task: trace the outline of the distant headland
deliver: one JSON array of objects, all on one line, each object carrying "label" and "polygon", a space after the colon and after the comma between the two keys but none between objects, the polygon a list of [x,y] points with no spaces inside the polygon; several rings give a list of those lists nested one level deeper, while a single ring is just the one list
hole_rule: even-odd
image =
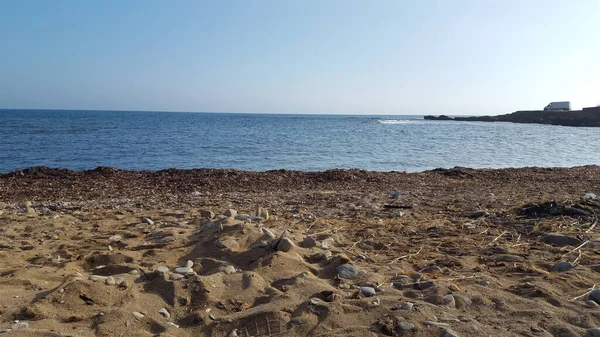
[{"label": "distant headland", "polygon": [[538,110],[532,111],[518,111],[507,114],[495,116],[454,117],[450,117],[446,115],[435,116],[429,115],[423,118],[427,120],[471,121],[496,122],[530,123],[545,124],[580,127],[600,127],[600,107],[596,107],[584,108],[580,110],[561,111],[551,110],[542,111]]}]

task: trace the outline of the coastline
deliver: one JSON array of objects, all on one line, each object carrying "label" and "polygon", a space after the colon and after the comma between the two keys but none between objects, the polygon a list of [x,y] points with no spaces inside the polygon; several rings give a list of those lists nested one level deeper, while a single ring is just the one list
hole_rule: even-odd
[{"label": "coastline", "polygon": [[[228,336],[235,330],[239,337],[247,330],[253,335],[319,336],[359,336],[405,334],[440,336],[449,331],[458,336],[501,336],[530,335],[539,330],[551,335],[580,336],[600,322],[585,293],[597,282],[599,244],[594,222],[600,213],[600,200],[583,197],[589,193],[600,194],[600,165],[568,168],[440,169],[416,173],[345,170],[310,172],[280,170],[259,172],[218,169],[131,171],[103,168],[81,172],[37,167],[0,175],[0,280],[5,294],[0,329],[10,328],[14,319],[28,322],[30,336],[54,335],[113,336],[122,334],[134,336]],[[351,265],[361,271],[353,278],[340,277],[340,266]],[[191,260],[193,274],[181,276],[173,271]],[[278,241],[283,232],[293,245],[287,252]],[[556,270],[558,261],[573,264],[564,271]],[[167,273],[156,272],[161,265],[170,269]]]},{"label": "coastline", "polygon": [[496,122],[504,122],[536,124],[545,124],[578,127],[600,127],[600,107],[595,107],[591,108],[584,108],[583,110],[561,111],[518,111],[508,114],[493,116],[454,117],[450,117],[445,115],[435,116],[430,115],[424,116],[424,120],[461,121]]}]

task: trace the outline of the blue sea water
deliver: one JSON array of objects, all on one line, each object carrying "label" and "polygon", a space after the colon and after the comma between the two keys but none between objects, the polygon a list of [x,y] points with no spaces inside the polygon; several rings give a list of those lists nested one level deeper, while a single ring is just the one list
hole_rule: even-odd
[{"label": "blue sea water", "polygon": [[35,166],[67,168],[75,170],[92,169],[99,166],[109,166],[122,169],[157,170],[168,168],[228,168],[262,171],[276,169],[292,169],[312,171],[339,168],[356,168],[379,171],[421,171],[435,168],[461,166],[477,168],[574,166],[600,163],[600,129],[528,124],[471,122],[427,121],[420,116],[362,116],[241,114],[99,111],[0,110],[0,173]]}]

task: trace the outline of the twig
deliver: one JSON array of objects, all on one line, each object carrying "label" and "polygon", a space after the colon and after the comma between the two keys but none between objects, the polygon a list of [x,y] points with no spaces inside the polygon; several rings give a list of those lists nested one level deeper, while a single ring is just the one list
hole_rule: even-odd
[{"label": "twig", "polygon": [[507,233],[507,231],[505,231],[503,232],[491,241],[488,245],[490,245],[497,241],[498,239]]},{"label": "twig", "polygon": [[589,240],[588,240],[584,242],[577,247],[570,251],[564,254],[563,254],[561,258],[564,258],[565,256],[570,254],[574,252],[579,250],[588,243],[591,241]]},{"label": "twig", "polygon": [[578,296],[571,299],[570,301],[574,301],[585,296],[589,294],[594,290],[595,290],[595,283],[590,289],[590,290],[583,294]]},{"label": "twig", "polygon": [[419,250],[415,253],[413,254],[409,254],[402,256],[396,258],[389,262],[389,264],[392,264],[402,259],[406,258],[410,258],[417,255],[422,251],[423,247],[422,245]]},{"label": "twig", "polygon": [[598,221],[597,220],[596,218],[588,230],[586,230],[586,233],[588,233],[592,231],[595,227],[596,226]]},{"label": "twig", "polygon": [[318,220],[318,218],[310,225],[309,226],[305,231],[305,233],[309,233],[307,232],[313,227],[311,226],[315,225]]}]

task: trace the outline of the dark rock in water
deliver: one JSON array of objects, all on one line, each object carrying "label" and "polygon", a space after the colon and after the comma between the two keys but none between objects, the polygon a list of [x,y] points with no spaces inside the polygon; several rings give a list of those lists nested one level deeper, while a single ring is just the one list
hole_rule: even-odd
[{"label": "dark rock in water", "polygon": [[423,119],[430,120],[452,120],[454,119],[446,115],[435,116],[431,115],[427,115],[423,117],[425,118]]},{"label": "dark rock in water", "polygon": [[556,262],[553,268],[553,271],[560,272],[564,272],[569,270],[573,268],[573,265],[569,262],[563,261],[559,261],[557,262]]},{"label": "dark rock in water", "polygon": [[336,269],[338,273],[338,275],[342,278],[348,279],[352,279],[356,277],[360,272],[360,269],[351,264],[345,264],[337,267]]},{"label": "dark rock in water", "polygon": [[561,247],[568,246],[579,246],[582,242],[580,239],[560,234],[556,233],[551,233],[544,236],[543,241],[544,243],[553,245]]}]

